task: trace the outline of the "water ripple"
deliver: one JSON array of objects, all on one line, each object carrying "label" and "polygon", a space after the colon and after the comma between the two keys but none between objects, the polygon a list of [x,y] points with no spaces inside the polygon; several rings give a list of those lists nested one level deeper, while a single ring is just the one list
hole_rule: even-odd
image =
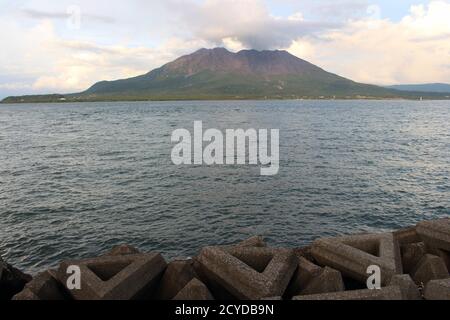
[{"label": "water ripple", "polygon": [[[1,105],[0,113],[0,254],[13,264],[32,273],[57,264],[62,259],[87,257],[97,255],[117,244],[128,243],[144,250],[159,250],[167,257],[194,256],[203,245],[225,244],[234,242],[255,234],[265,235],[271,245],[295,247],[303,245],[320,236],[333,236],[347,233],[385,231],[414,224],[419,220],[450,216],[450,148],[448,128],[450,121],[450,102],[350,101],[296,101],[228,102],[183,102],[97,103],[54,105]],[[258,167],[236,166],[172,166],[170,159],[172,131],[177,128],[192,129],[194,120],[203,120],[205,128],[280,128],[281,169],[278,176],[261,178]]]}]

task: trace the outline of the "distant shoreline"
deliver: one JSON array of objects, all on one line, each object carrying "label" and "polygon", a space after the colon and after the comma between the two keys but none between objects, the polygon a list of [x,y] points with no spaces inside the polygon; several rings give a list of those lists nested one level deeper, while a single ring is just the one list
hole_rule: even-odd
[{"label": "distant shoreline", "polygon": [[283,98],[272,98],[268,99],[256,98],[220,98],[214,99],[208,98],[164,99],[135,99],[113,100],[102,99],[94,100],[74,100],[52,101],[40,101],[36,100],[24,101],[5,101],[7,98],[1,101],[0,104],[6,105],[35,104],[58,104],[89,103],[102,102],[100,103],[121,102],[125,103],[136,102],[184,102],[207,101],[284,101],[419,101],[446,101],[450,100],[450,96],[448,97],[434,97],[412,98],[398,97],[382,98],[378,97],[368,98],[357,97],[353,98],[321,98],[317,97],[297,99]]}]

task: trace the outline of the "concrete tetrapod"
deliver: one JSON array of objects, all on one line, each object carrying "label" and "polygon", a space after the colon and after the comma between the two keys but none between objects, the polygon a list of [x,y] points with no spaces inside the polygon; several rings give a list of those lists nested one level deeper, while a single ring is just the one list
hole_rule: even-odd
[{"label": "concrete tetrapod", "polygon": [[67,272],[69,266],[79,266],[81,273],[80,281],[81,283],[81,289],[68,290],[75,300],[124,300],[139,299],[148,294],[148,290],[152,289],[159,279],[166,267],[166,263],[159,253],[148,253],[146,254],[135,254],[119,256],[105,256],[91,259],[75,261],[66,261],[61,264],[58,270],[58,276],[60,281],[65,285],[69,276]]},{"label": "concrete tetrapod", "polygon": [[402,273],[402,268],[400,251],[398,243],[391,232],[382,234],[377,234],[359,235],[320,239],[314,242],[312,249],[312,255],[320,265],[328,266],[340,271],[344,275],[359,281],[365,283],[368,277],[367,270],[369,266],[375,265],[381,268],[381,279],[382,285],[388,285],[392,276]]},{"label": "concrete tetrapod", "polygon": [[450,218],[446,218],[444,219],[429,221],[421,222],[417,224],[416,230],[419,235],[426,244],[432,247],[445,250],[450,252]]},{"label": "concrete tetrapod", "polygon": [[262,298],[269,297],[282,296],[297,266],[295,256],[292,250],[282,249],[276,249],[260,247],[237,247],[228,249],[221,247],[205,247],[197,258],[199,271],[206,279],[210,288],[215,288],[219,287],[225,289],[233,298],[248,300],[258,300]]}]

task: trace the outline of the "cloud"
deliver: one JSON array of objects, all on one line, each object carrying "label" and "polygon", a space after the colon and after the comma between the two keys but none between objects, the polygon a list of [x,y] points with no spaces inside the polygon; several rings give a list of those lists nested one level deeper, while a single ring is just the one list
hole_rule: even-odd
[{"label": "cloud", "polygon": [[125,2],[101,0],[97,1],[78,0],[85,21],[79,30],[68,29],[64,20],[68,17],[65,8],[70,8],[71,0],[61,0],[57,4],[39,0],[26,0],[23,7],[7,1],[0,14],[0,41],[4,44],[0,53],[0,95],[22,93],[73,92],[84,90],[97,81],[125,78],[145,73],[184,54],[190,53],[202,47],[224,46],[233,51],[249,48],[264,49],[285,49],[330,71],[361,82],[384,84],[434,82],[450,82],[450,19],[450,1],[435,0],[425,4],[412,6],[402,19],[395,22],[381,17],[380,9],[373,1],[355,0],[300,2],[296,0],[200,0],[170,0],[164,1],[132,0]]},{"label": "cloud", "polygon": [[[160,66],[168,61],[175,59],[180,55],[197,49],[204,43],[194,42],[190,43],[175,39],[170,39],[157,48],[135,47],[131,48],[122,46],[98,46],[94,44],[75,41],[66,41],[55,39],[56,50],[67,53],[53,62],[53,70],[47,74],[42,75],[37,78],[33,84],[33,89],[38,90],[42,90],[50,88],[57,91],[80,91],[86,89],[97,81],[102,80],[112,80],[131,77],[143,74],[148,72],[152,69]],[[176,49],[182,46],[184,50]]]},{"label": "cloud", "polygon": [[29,18],[42,20],[43,19],[69,19],[73,13],[71,9],[78,8],[82,19],[86,19],[94,22],[109,23],[114,23],[116,20],[112,17],[93,14],[86,13],[82,12],[80,7],[69,6],[66,12],[54,12],[42,11],[34,9],[22,9],[22,13]]},{"label": "cloud", "polygon": [[59,12],[61,13],[55,12],[45,12],[37,10],[31,9],[23,9],[22,11],[27,17],[35,19],[65,19],[69,17],[71,15],[68,13],[63,12],[65,13]]},{"label": "cloud", "polygon": [[312,1],[311,9],[314,13],[323,18],[335,20],[342,20],[355,19],[360,18],[364,16],[371,15],[379,11],[376,10],[377,6],[369,5],[368,0],[329,0],[325,1]]},{"label": "cloud", "polygon": [[239,42],[243,47],[255,49],[274,49],[291,45],[296,38],[306,35],[312,36],[329,29],[337,28],[341,24],[333,22],[304,21],[302,14],[298,12],[286,18],[272,15],[261,0],[207,0],[201,3],[181,1],[169,1],[170,10],[177,14],[180,21],[193,38],[199,38],[217,45],[225,45],[231,38],[235,43]]},{"label": "cloud", "polygon": [[[64,39],[57,35],[55,24],[50,20],[42,20],[31,28],[22,26],[12,19],[2,19],[0,23],[0,29],[9,31],[0,35],[0,42],[9,44],[0,50],[0,61],[9,61],[0,65],[0,88],[4,95],[16,93],[22,89],[27,89],[26,93],[73,92],[84,90],[98,81],[132,77],[146,72],[176,58],[182,54],[187,54],[207,44],[202,41],[171,38],[153,48],[143,46],[101,45],[94,42]],[[25,77],[27,81],[22,81]]]},{"label": "cloud", "polygon": [[432,1],[427,5],[412,6],[408,15],[398,22],[372,18],[355,20],[348,23],[344,28],[323,33],[320,38],[300,37],[288,50],[329,70],[358,81],[370,83],[385,84],[439,82],[450,82],[450,70],[445,67],[450,59],[450,43],[448,39],[450,28],[450,3],[446,1]]},{"label": "cloud", "polygon": [[31,88],[30,84],[21,82],[14,82],[12,83],[1,83],[0,85],[0,89],[4,89],[13,91],[27,89],[31,89]]}]

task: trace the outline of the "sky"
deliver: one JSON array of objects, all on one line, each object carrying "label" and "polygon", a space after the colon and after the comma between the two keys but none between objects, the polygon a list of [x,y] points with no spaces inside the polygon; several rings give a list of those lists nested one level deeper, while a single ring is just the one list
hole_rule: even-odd
[{"label": "sky", "polygon": [[11,95],[49,93],[65,93],[82,91],[98,81],[125,78],[145,73],[182,55],[191,53],[201,48],[225,47],[233,52],[245,49],[270,50],[286,50],[327,70],[357,81],[381,85],[439,82],[450,83],[450,0],[234,0],[96,0],[62,0],[58,1],[30,0],[0,0],[0,98]]}]

